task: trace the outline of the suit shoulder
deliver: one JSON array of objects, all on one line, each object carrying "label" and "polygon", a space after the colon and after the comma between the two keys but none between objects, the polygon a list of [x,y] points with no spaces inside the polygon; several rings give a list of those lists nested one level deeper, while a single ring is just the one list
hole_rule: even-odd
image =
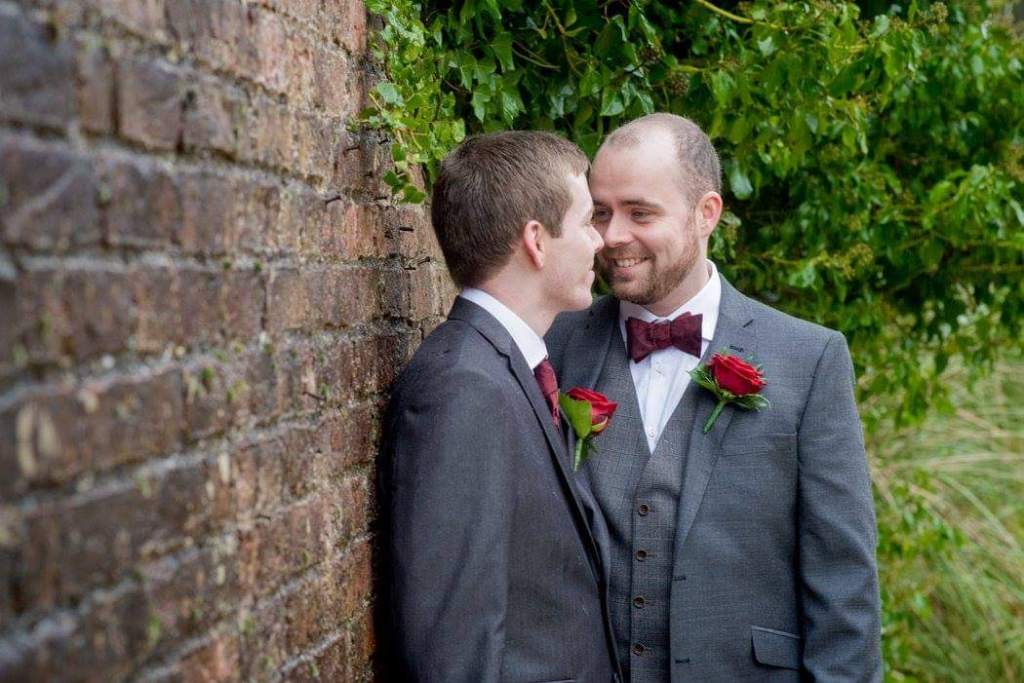
[{"label": "suit shoulder", "polygon": [[614,304],[610,295],[603,295],[596,298],[589,308],[578,311],[570,311],[559,314],[555,319],[544,338],[547,347],[552,357],[558,356],[575,331],[586,326],[589,321],[604,314],[608,306]]},{"label": "suit shoulder", "polygon": [[428,335],[399,376],[394,388],[395,395],[411,390],[417,394],[427,389],[440,390],[453,386],[465,386],[464,382],[470,382],[475,389],[496,385],[501,370],[508,367],[504,359],[484,337],[471,326],[460,320],[449,320],[440,325]]},{"label": "suit shoulder", "polygon": [[784,335],[798,343],[814,346],[823,346],[831,340],[840,337],[845,338],[841,332],[807,320],[789,314],[749,297],[745,297],[753,317],[760,319],[764,328],[775,331],[776,334]]}]

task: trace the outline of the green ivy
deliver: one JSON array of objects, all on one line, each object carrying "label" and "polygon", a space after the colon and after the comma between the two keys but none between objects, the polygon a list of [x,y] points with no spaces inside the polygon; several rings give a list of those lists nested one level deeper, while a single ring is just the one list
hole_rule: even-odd
[{"label": "green ivy", "polygon": [[428,184],[443,156],[468,133],[513,128],[558,130],[592,154],[606,133],[624,121],[652,111],[671,111],[694,118],[708,130],[724,159],[727,210],[710,252],[737,287],[787,312],[842,330],[849,338],[861,378],[861,395],[888,395],[878,413],[906,423],[946,398],[941,374],[952,357],[984,371],[1004,346],[1019,346],[1024,296],[1024,42],[1003,19],[1005,3],[963,0],[947,4],[912,1],[868,18],[851,2],[757,0],[725,10],[706,1],[461,0],[434,2],[367,0],[368,9],[384,19],[373,49],[386,77],[375,86],[363,123],[390,134],[395,169],[385,179],[402,201],[421,202],[425,196],[413,167],[425,167]]}]

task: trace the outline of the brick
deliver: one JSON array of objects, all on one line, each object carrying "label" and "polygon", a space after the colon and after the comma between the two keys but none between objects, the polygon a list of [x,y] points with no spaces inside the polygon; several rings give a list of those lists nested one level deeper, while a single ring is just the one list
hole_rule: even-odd
[{"label": "brick", "polygon": [[265,4],[272,8],[276,11],[290,16],[305,22],[309,22],[316,19],[320,8],[320,4],[319,0],[266,0]]},{"label": "brick", "polygon": [[265,361],[265,353],[259,349],[245,352],[225,362],[214,361],[193,363],[186,367],[184,379],[186,389],[185,412],[185,425],[191,439],[196,440],[220,433],[232,426],[242,424],[251,416],[273,411],[277,405],[276,399],[266,403],[264,392],[269,388],[272,392],[276,378],[272,371],[260,368]]},{"label": "brick", "polygon": [[23,490],[30,485],[64,483],[85,472],[99,472],[119,464],[140,461],[150,456],[167,452],[180,446],[183,421],[183,388],[180,371],[169,370],[135,377],[121,377],[74,386],[33,390],[0,413],[0,464],[9,475],[0,480],[0,495]]},{"label": "brick", "polygon": [[352,344],[346,339],[327,337],[315,342],[307,341],[294,343],[278,352],[275,358],[276,381],[281,410],[287,412],[323,409],[329,405],[346,402],[351,395],[350,388],[353,382]]},{"label": "brick", "polygon": [[264,287],[261,275],[253,270],[148,268],[139,267],[133,274],[134,298],[138,311],[138,329],[132,340],[137,351],[157,352],[172,344],[190,347],[222,343],[233,339],[250,340],[260,333],[264,304]]},{"label": "brick", "polygon": [[377,313],[377,306],[367,304],[377,300],[378,276],[373,270],[358,268],[332,268],[319,270],[278,269],[272,273],[268,290],[268,330],[274,332],[305,327],[343,328],[367,322]]},{"label": "brick", "polygon": [[340,523],[335,531],[339,546],[344,547],[354,538],[367,532],[373,506],[373,483],[365,475],[358,474],[345,477],[339,488],[337,497],[336,516],[340,519]]},{"label": "brick", "polygon": [[334,146],[335,131],[344,125],[331,118],[322,118],[314,114],[302,113],[294,117],[295,146],[294,150],[298,170],[307,176],[323,180],[331,175],[332,167],[331,150]]},{"label": "brick", "polygon": [[162,166],[112,158],[105,164],[102,181],[109,195],[104,211],[106,240],[111,244],[121,246],[146,247],[169,246],[182,222],[182,193],[175,176]]},{"label": "brick", "polygon": [[270,167],[289,168],[294,155],[293,144],[295,117],[287,108],[265,97],[257,97],[251,102],[239,131],[239,156],[244,160]]},{"label": "brick", "polygon": [[118,86],[117,90],[120,134],[128,140],[156,150],[173,150],[177,145],[182,135],[185,82],[185,77],[179,69],[161,60],[130,59],[117,65]]},{"label": "brick", "polygon": [[159,637],[152,644],[157,652],[171,649],[185,639],[197,636],[207,632],[225,619],[235,617],[241,595],[238,570],[236,533],[231,533],[206,539],[201,547],[186,548],[183,552],[146,565],[139,572],[147,598],[151,617],[161,625]]},{"label": "brick", "polygon": [[30,361],[40,364],[54,364],[67,357],[82,361],[105,353],[114,353],[127,349],[136,324],[136,315],[131,296],[131,280],[126,272],[94,271],[58,269],[41,271],[30,271],[23,276],[17,295],[15,323],[12,327],[19,342],[25,350]]},{"label": "brick", "polygon": [[90,160],[59,145],[39,142],[25,137],[1,136],[0,141],[0,183],[7,196],[7,201],[0,203],[0,224],[4,242],[44,250],[62,250],[70,247],[94,244],[99,241],[100,231],[96,200],[96,179]]},{"label": "brick", "polygon": [[285,48],[287,55],[283,67],[286,84],[285,88],[289,95],[289,99],[304,109],[309,109],[317,104],[316,90],[315,55],[318,48],[317,42],[309,33],[302,29],[296,29],[294,22],[289,22],[293,28],[289,31]]},{"label": "brick", "polygon": [[367,14],[364,4],[360,2],[356,2],[332,0],[324,4],[324,10],[327,16],[325,24],[333,29],[333,39],[351,54],[362,54],[366,49]]},{"label": "brick", "polygon": [[[165,0],[97,0],[103,14],[135,34],[158,43],[164,43],[168,40],[165,13]],[[176,0],[172,0],[168,5],[173,5]]]},{"label": "brick", "polygon": [[243,589],[252,595],[263,596],[270,594],[303,571],[323,561],[328,556],[330,547],[329,522],[330,504],[322,498],[312,498],[294,504],[268,517],[262,517],[252,527],[239,531],[239,571]]},{"label": "brick", "polygon": [[[129,479],[64,501],[44,505],[26,516],[25,565],[27,569],[23,589],[28,605],[38,608],[64,604],[98,587],[109,586],[136,574],[135,567],[148,558],[159,558],[206,535],[224,520],[215,513],[230,514],[231,508],[215,505],[218,499],[230,500],[229,492],[218,493],[230,485],[230,470],[220,464],[216,455],[209,460],[149,468]],[[234,538],[216,544],[215,551],[186,554],[184,559],[171,559],[140,571],[149,588],[162,611],[173,611],[170,595],[190,595],[203,601],[206,576],[218,596],[226,580],[232,581],[226,599],[237,598],[238,581],[233,576]],[[185,623],[195,614],[184,613],[178,621]],[[195,580],[201,583],[183,588],[182,583]]]},{"label": "brick", "polygon": [[227,683],[241,680],[239,673],[239,639],[236,633],[227,632],[216,634],[200,646],[184,655],[178,664],[176,674],[172,680],[188,683]]},{"label": "brick", "polygon": [[58,39],[56,30],[51,26],[32,22],[12,9],[2,9],[0,13],[0,90],[3,94],[0,104],[0,117],[32,125],[63,128],[74,115],[75,101],[73,86],[74,64],[73,51],[69,43]]},{"label": "brick", "polygon": [[21,313],[14,314],[18,309],[18,299],[20,292],[18,285],[18,275],[17,270],[4,251],[0,248],[0,311],[8,311],[16,323],[8,319],[0,327],[0,380],[4,379],[8,374],[13,372],[20,366],[24,364],[23,349],[19,344],[16,350],[19,329],[22,319]]},{"label": "brick", "polygon": [[95,134],[105,135],[114,133],[114,118],[115,105],[114,98],[114,74],[113,65],[106,50],[100,43],[100,38],[92,35],[79,40],[76,55],[76,64],[78,81],[77,94],[77,102],[80,122],[84,129]]},{"label": "brick", "polygon": [[356,106],[353,79],[350,75],[350,67],[344,56],[329,46],[320,46],[312,54],[312,69],[314,96],[314,101],[334,116],[345,116]]},{"label": "brick", "polygon": [[295,55],[289,48],[290,42],[297,38],[290,36],[283,19],[275,13],[254,7],[249,8],[249,19],[253,40],[259,47],[259,69],[256,80],[272,92],[283,93],[288,90],[288,59]]},{"label": "brick", "polygon": [[211,171],[201,170],[183,175],[180,180],[183,194],[183,214],[181,228],[176,240],[186,252],[216,255],[230,251],[237,245],[239,197],[236,192],[234,179]]},{"label": "brick", "polygon": [[131,672],[133,659],[145,651],[147,641],[145,597],[136,586],[125,586],[114,591],[93,596],[86,605],[74,611],[64,610],[53,613],[0,645],[0,679],[7,681],[85,681],[122,680]]},{"label": "brick", "polygon": [[189,92],[191,96],[186,98],[183,138],[186,149],[201,149],[218,151],[230,156],[234,155],[237,149],[235,125],[236,113],[242,102],[241,95],[229,87],[211,78],[206,78],[197,83]]},{"label": "brick", "polygon": [[334,153],[334,171],[331,182],[332,186],[359,194],[368,194],[375,198],[386,198],[390,196],[389,191],[383,187],[380,179],[390,161],[389,154],[376,135],[366,133],[354,133],[346,130],[339,137],[339,142]]},{"label": "brick", "polygon": [[375,460],[379,427],[378,411],[374,405],[363,405],[332,416],[324,423],[323,430],[328,442],[330,460],[334,465],[334,470],[342,471],[352,467],[368,465]]},{"label": "brick", "polygon": [[284,222],[283,215],[284,211],[281,185],[277,182],[240,178],[236,186],[240,204],[237,222],[239,246],[244,250],[259,253],[278,248],[277,237],[280,225]]}]

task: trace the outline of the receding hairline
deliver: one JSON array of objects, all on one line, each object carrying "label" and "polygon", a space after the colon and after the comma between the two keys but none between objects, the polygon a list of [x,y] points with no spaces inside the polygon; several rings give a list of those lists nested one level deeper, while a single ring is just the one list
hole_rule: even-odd
[{"label": "receding hairline", "polygon": [[[609,134],[598,150],[598,154],[607,147],[620,149],[637,146],[648,139],[644,134],[655,131],[665,133],[674,144],[676,159],[679,165],[680,181],[688,188],[687,180],[696,179],[701,194],[709,190],[721,193],[721,167],[717,152],[705,132],[692,120],[675,114],[660,112],[640,117],[618,127]],[[705,159],[696,159],[697,154],[703,155]]]}]

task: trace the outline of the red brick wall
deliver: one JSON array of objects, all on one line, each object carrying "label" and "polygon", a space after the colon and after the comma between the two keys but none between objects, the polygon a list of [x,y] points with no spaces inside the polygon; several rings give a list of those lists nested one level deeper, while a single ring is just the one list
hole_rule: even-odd
[{"label": "red brick wall", "polygon": [[389,153],[373,135],[347,132],[346,121],[362,107],[373,71],[366,58],[367,16],[360,0],[0,0],[0,680],[366,680],[372,675],[372,472],[380,413],[389,381],[426,331],[436,324],[452,294],[422,210],[390,206],[380,182]]}]

